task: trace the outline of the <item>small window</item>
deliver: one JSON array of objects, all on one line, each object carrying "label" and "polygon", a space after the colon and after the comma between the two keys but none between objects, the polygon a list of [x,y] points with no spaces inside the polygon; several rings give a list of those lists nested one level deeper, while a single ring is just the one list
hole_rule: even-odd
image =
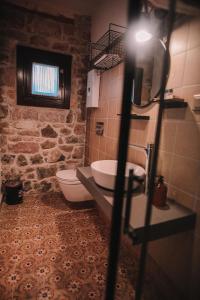
[{"label": "small window", "polygon": [[55,66],[46,65],[37,63],[33,63],[32,66],[32,94],[35,95],[58,97],[59,93],[59,68]]},{"label": "small window", "polygon": [[71,76],[71,56],[27,47],[17,46],[17,104],[21,105],[38,106],[48,107],[69,108],[70,106],[70,98]]}]

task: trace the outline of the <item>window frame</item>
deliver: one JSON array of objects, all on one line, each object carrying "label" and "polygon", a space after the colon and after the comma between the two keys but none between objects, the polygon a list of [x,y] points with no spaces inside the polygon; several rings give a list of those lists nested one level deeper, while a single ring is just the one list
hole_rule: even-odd
[{"label": "window frame", "polygon": [[[71,74],[72,56],[44,50],[28,47],[17,45],[17,104],[20,105],[30,106],[45,107],[55,108],[70,109],[71,80]],[[59,67],[59,94],[57,97],[53,96],[41,95],[32,94],[32,63],[46,64],[47,65]]]}]

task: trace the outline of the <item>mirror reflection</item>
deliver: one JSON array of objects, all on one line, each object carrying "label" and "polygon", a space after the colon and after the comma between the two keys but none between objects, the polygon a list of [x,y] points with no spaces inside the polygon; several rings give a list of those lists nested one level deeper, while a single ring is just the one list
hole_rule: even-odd
[{"label": "mirror reflection", "polygon": [[158,97],[160,91],[162,70],[163,66],[163,60],[165,53],[166,49],[164,44],[161,40],[156,38],[152,38],[144,43],[141,43],[138,48],[138,51],[136,51],[136,70],[135,79],[133,85],[133,95],[132,100],[135,105],[144,107],[152,102],[154,98]]}]

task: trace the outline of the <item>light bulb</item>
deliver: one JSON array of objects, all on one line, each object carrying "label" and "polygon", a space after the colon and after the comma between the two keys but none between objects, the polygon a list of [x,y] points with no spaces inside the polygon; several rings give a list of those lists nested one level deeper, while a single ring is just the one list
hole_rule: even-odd
[{"label": "light bulb", "polygon": [[152,34],[148,32],[145,30],[141,30],[139,31],[135,34],[135,38],[138,43],[142,43],[147,41],[151,39],[152,38]]}]

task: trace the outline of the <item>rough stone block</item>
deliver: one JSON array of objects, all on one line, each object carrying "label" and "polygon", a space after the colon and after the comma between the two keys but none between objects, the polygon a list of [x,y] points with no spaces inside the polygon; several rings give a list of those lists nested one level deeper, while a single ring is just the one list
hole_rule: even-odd
[{"label": "rough stone block", "polygon": [[37,153],[39,150],[39,145],[37,143],[31,142],[17,142],[19,143],[8,144],[8,150],[14,153]]},{"label": "rough stone block", "polygon": [[13,142],[17,142],[22,141],[22,137],[17,135],[15,136],[11,136],[13,135],[9,136],[8,137],[8,141]]},{"label": "rough stone block", "polygon": [[74,133],[78,135],[86,134],[85,133],[85,124],[76,124],[74,129]]},{"label": "rough stone block", "polygon": [[72,158],[76,159],[80,159],[83,158],[84,151],[84,147],[80,146],[82,147],[75,147],[72,155]]},{"label": "rough stone block", "polygon": [[58,135],[56,131],[49,125],[47,125],[47,126],[41,129],[41,132],[43,137],[56,138]]},{"label": "rough stone block", "polygon": [[29,32],[36,33],[39,35],[46,36],[55,37],[53,38],[61,39],[61,24],[52,20],[46,19],[44,17],[36,16],[30,16],[28,19],[28,21],[27,28]]},{"label": "rough stone block", "polygon": [[78,143],[78,137],[74,135],[70,135],[72,136],[66,137],[65,141],[67,142],[65,143],[73,144]]},{"label": "rough stone block", "polygon": [[59,122],[59,114],[55,112],[40,112],[39,119],[42,122]]},{"label": "rough stone block", "polygon": [[62,151],[69,153],[71,153],[73,150],[73,146],[65,145],[63,145],[59,147]]},{"label": "rough stone block", "polygon": [[5,127],[6,128],[0,128],[0,133],[7,135],[12,135],[16,134],[16,132],[13,128],[9,128]]},{"label": "rough stone block", "polygon": [[30,157],[30,160],[32,164],[39,164],[43,163],[43,158],[40,154],[36,154],[36,155]]},{"label": "rough stone block", "polygon": [[18,109],[15,108],[11,113],[11,119],[14,121],[20,120],[21,118],[21,111],[22,110]]},{"label": "rough stone block", "polygon": [[10,62],[10,56],[8,52],[4,52],[4,51],[0,49],[0,66],[8,66]]},{"label": "rough stone block", "polygon": [[49,42],[48,39],[47,39],[43,36],[35,35],[30,38],[30,42],[32,45],[42,47],[40,46],[47,47],[49,46]]},{"label": "rough stone block", "polygon": [[24,109],[21,114],[22,114],[22,119],[27,120],[38,120],[38,112],[36,110],[30,109]]},{"label": "rough stone block", "polygon": [[26,192],[31,190],[32,188],[31,181],[26,181],[24,182],[23,183],[23,188],[25,192],[26,190]]},{"label": "rough stone block", "polygon": [[67,128],[62,128],[60,131],[61,134],[67,136],[71,134],[71,129]]},{"label": "rough stone block", "polygon": [[8,37],[13,40],[20,42],[28,42],[29,40],[29,36],[25,33],[21,31],[14,29],[8,29],[6,30],[5,28],[1,28],[1,35],[4,37]]},{"label": "rough stone block", "polygon": [[34,187],[35,189],[41,192],[46,192],[50,190],[52,186],[51,182],[48,182],[44,180],[40,182],[35,184]]},{"label": "rough stone block", "polygon": [[14,87],[15,85],[15,68],[9,67],[5,67],[7,68],[1,68],[0,77],[0,86],[5,85],[9,87]]},{"label": "rough stone block", "polygon": [[35,174],[33,173],[31,173],[27,175],[27,179],[35,179]]},{"label": "rough stone block", "polygon": [[54,149],[52,150],[51,150],[48,156],[47,161],[47,162],[52,163],[54,163],[65,159],[65,158],[62,154],[58,149]]},{"label": "rough stone block", "polygon": [[24,136],[30,136],[39,137],[40,135],[39,131],[33,130],[21,130],[23,131],[19,131],[18,134]]},{"label": "rough stone block", "polygon": [[32,121],[33,120],[21,120],[19,121],[14,123],[13,126],[14,127],[17,129],[28,130],[35,130],[37,127],[37,123]]},{"label": "rough stone block", "polygon": [[55,43],[54,43],[52,48],[55,50],[57,50],[63,52],[69,52],[69,43],[65,42],[57,42]]},{"label": "rough stone block", "polygon": [[64,142],[62,138],[60,137],[59,136],[58,143],[59,144],[63,144]]},{"label": "rough stone block", "polygon": [[45,179],[43,178],[55,176],[57,170],[56,166],[50,166],[52,167],[45,166],[47,167],[38,167],[36,171],[37,171],[38,179]]},{"label": "rough stone block", "polygon": [[16,93],[15,89],[11,89],[11,88],[7,90],[7,97],[14,99],[15,99]]},{"label": "rough stone block", "polygon": [[41,148],[44,149],[49,149],[55,147],[56,143],[49,140],[44,141],[41,145]]},{"label": "rough stone block", "polygon": [[12,164],[14,162],[15,156],[16,155],[4,154],[1,159],[2,164]]},{"label": "rough stone block", "polygon": [[30,167],[29,167],[24,171],[27,173],[33,172],[34,170],[34,168]]},{"label": "rough stone block", "polygon": [[19,155],[17,158],[17,165],[20,166],[24,166],[28,165],[28,163],[26,157],[23,155]]},{"label": "rough stone block", "polygon": [[66,38],[67,38],[74,35],[75,29],[75,28],[74,24],[64,24],[62,25],[63,33],[63,37]]},{"label": "rough stone block", "polygon": [[75,118],[74,117],[74,113],[71,109],[68,114],[66,119],[66,123],[73,123]]},{"label": "rough stone block", "polygon": [[2,118],[6,118],[8,114],[8,106],[6,105],[2,105],[1,103],[0,108],[0,120]]},{"label": "rough stone block", "polygon": [[7,143],[7,137],[5,135],[1,135],[0,133],[0,147],[2,147],[6,145]]}]

